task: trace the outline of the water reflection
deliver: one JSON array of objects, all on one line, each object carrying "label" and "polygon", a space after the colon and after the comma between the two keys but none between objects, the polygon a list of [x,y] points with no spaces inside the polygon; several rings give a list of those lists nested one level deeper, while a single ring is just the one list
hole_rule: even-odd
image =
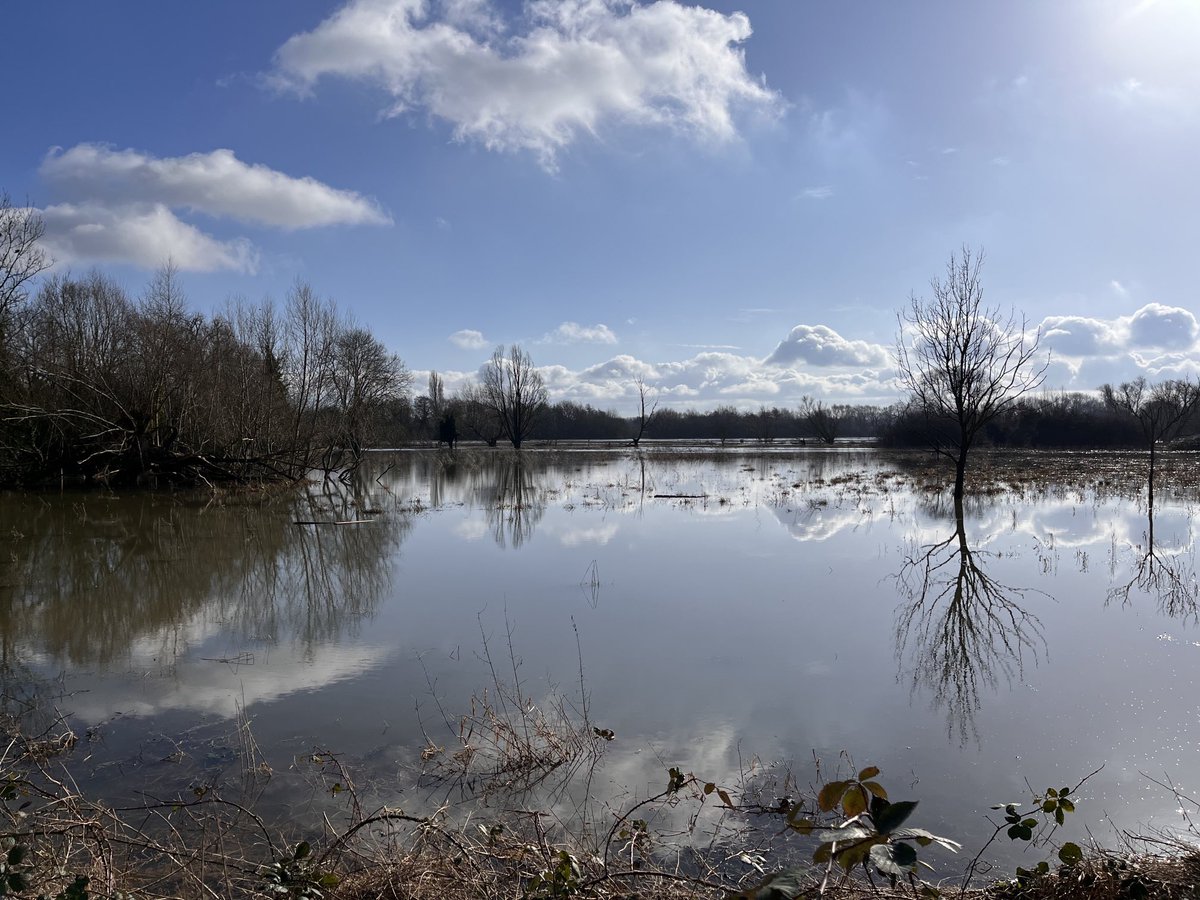
[{"label": "water reflection", "polygon": [[989,574],[984,563],[992,554],[971,548],[968,542],[962,498],[954,499],[954,532],[944,539],[909,552],[895,578],[903,600],[896,617],[897,654],[902,666],[908,657],[912,692],[928,691],[933,708],[945,711],[948,734],[957,734],[961,743],[978,736],[974,718],[980,707],[980,687],[995,689],[1002,677],[1006,682],[1021,676],[1027,655],[1036,660],[1046,649],[1040,620],[1023,605],[1028,590],[1003,585]]},{"label": "water reflection", "polygon": [[484,505],[488,526],[494,540],[502,548],[519,549],[531,535],[544,514],[546,505],[544,481],[535,478],[535,472],[519,457],[510,457],[498,460],[493,472],[493,479],[483,485],[480,498]]},{"label": "water reflection", "polygon": [[[70,495],[10,497],[0,511],[0,532],[11,534],[0,584],[0,655],[5,661],[23,655],[48,656],[61,666],[111,668],[138,649],[164,669],[196,643],[219,630],[239,639],[273,643],[289,637],[310,656],[321,645],[355,629],[361,619],[372,614],[389,586],[389,562],[411,527],[405,515],[380,513],[377,499],[341,484],[325,483],[282,497],[221,503],[159,495]],[[298,525],[297,521],[362,521],[356,525]]]},{"label": "water reflection", "polygon": [[[1194,625],[1200,621],[1200,585],[1197,580],[1190,514],[1175,515],[1165,539],[1156,540],[1155,527],[1155,510],[1152,504],[1147,509],[1147,527],[1140,545],[1130,542],[1128,546],[1135,554],[1128,580],[1116,584],[1109,590],[1108,603],[1119,601],[1123,606],[1131,603],[1131,592],[1135,589],[1156,598],[1159,612],[1172,618],[1191,621]],[[1116,561],[1114,550],[1114,570]]]}]

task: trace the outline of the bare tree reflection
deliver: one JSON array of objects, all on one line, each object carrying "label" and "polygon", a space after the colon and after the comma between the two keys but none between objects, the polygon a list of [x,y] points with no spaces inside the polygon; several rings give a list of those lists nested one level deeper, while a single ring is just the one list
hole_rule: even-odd
[{"label": "bare tree reflection", "polygon": [[[221,503],[150,494],[115,497],[94,494],[15,498],[0,511],[0,531],[10,534],[0,586],[0,659],[37,653],[76,667],[118,664],[138,647],[166,669],[195,642],[221,630],[239,639],[270,642],[291,639],[310,653],[373,613],[389,585],[390,560],[412,526],[400,511],[374,515],[374,501],[359,488],[330,481],[284,497],[228,499]],[[296,521],[344,521],[372,519],[358,526],[297,526]]]},{"label": "bare tree reflection", "polygon": [[897,656],[903,671],[905,657],[910,660],[911,691],[929,691],[933,708],[945,710],[948,734],[957,732],[961,743],[978,736],[974,723],[983,687],[994,690],[1000,682],[1021,677],[1028,656],[1036,662],[1046,649],[1040,620],[1022,605],[1029,590],[1002,585],[988,574],[983,563],[992,554],[971,550],[967,539],[962,498],[954,498],[955,532],[944,540],[920,547],[908,555],[896,578],[903,600],[896,618]]},{"label": "bare tree reflection", "polygon": [[[1194,552],[1190,531],[1190,515],[1188,538],[1179,549],[1173,551],[1156,544],[1154,507],[1152,501],[1147,508],[1147,529],[1144,535],[1144,545],[1132,547],[1138,554],[1132,566],[1129,580],[1115,585],[1109,590],[1106,605],[1118,601],[1124,606],[1130,604],[1132,591],[1136,589],[1156,598],[1159,610],[1163,615],[1200,624],[1200,585],[1197,581]],[[1116,567],[1115,550],[1112,564]]]},{"label": "bare tree reflection", "polygon": [[497,544],[503,548],[519,549],[531,535],[545,513],[545,493],[534,472],[519,456],[496,457],[492,471],[493,479],[481,488],[481,497],[490,531]]}]

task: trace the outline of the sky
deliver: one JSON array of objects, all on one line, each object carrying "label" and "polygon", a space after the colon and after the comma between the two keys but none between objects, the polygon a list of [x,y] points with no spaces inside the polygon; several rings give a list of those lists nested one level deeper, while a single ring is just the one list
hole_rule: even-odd
[{"label": "sky", "polygon": [[545,0],[213,0],[188,4],[141,0],[112,4],[51,0],[5,6],[5,121],[0,133],[0,190],[41,211],[56,271],[102,268],[137,296],[164,261],[174,262],[193,307],[217,311],[230,297],[281,302],[301,280],[368,327],[413,370],[418,392],[433,368],[455,389],[476,373],[497,345],[519,343],[539,366],[553,397],[630,412],[639,376],[668,406],[794,406],[804,395],[830,402],[888,403],[898,398],[893,359],[899,313],[964,246],[983,252],[985,303],[1023,320],[1051,354],[1047,389],[1090,390],[1105,382],[1200,373],[1196,262],[1200,239],[1199,0],[1007,0],[898,2]]}]

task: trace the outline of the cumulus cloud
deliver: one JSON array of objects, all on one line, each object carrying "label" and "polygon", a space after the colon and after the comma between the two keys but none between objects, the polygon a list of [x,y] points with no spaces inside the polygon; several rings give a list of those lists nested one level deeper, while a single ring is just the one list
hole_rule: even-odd
[{"label": "cumulus cloud", "polygon": [[665,403],[702,408],[726,404],[753,408],[763,403],[785,406],[798,403],[806,395],[838,400],[888,403],[897,398],[891,370],[858,369],[853,371],[819,372],[793,370],[767,364],[761,359],[731,352],[702,352],[683,360],[651,363],[623,353],[599,364],[576,370],[558,364],[538,368],[553,400],[568,400],[632,412],[638,400],[637,380],[641,380]]},{"label": "cumulus cloud", "polygon": [[375,203],[354,192],[335,189],[311,178],[295,178],[263,166],[243,163],[228,149],[173,158],[158,158],[133,150],[117,150],[105,145],[84,143],[66,150],[52,149],[38,171],[64,201],[39,210],[47,226],[43,244],[58,262],[107,261],[154,268],[169,258],[183,271],[229,270],[255,272],[259,254],[246,238],[220,239],[180,219],[177,209],[288,230],[343,224],[384,224],[391,222]]},{"label": "cumulus cloud", "polygon": [[53,149],[44,160],[38,172],[46,181],[73,198],[111,204],[150,203],[289,230],[345,224],[388,224],[391,220],[371,201],[356,192],[336,189],[309,177],[295,178],[260,164],[248,164],[238,159],[232,150],[223,149],[171,158],[157,158],[131,149],[119,150],[101,144],[83,143],[64,151]]},{"label": "cumulus cloud", "polygon": [[531,0],[525,4],[527,27],[522,33],[508,33],[494,4],[480,0],[455,0],[432,4],[426,0],[351,0],[311,31],[292,36],[275,53],[273,80],[278,86],[308,94],[324,76],[358,80],[382,89],[392,97],[387,116],[422,110],[451,124],[456,139],[478,141],[491,150],[531,150],[547,168],[554,168],[556,156],[581,134],[595,133],[608,123],[664,126],[710,140],[724,141],[735,137],[734,113],[741,108],[774,109],[779,98],[747,71],[741,45],[752,35],[749,19],[742,13],[728,14],[671,0],[646,4],[629,0]]},{"label": "cumulus cloud", "polygon": [[770,365],[787,366],[802,362],[813,366],[887,366],[889,359],[888,350],[881,345],[855,340],[848,340],[829,327],[822,325],[797,325],[765,361]]},{"label": "cumulus cloud", "polygon": [[1073,357],[1104,355],[1121,351],[1122,337],[1119,323],[1092,318],[1075,316],[1054,316],[1045,318],[1041,324],[1042,340],[1053,353]]},{"label": "cumulus cloud", "polygon": [[1076,358],[1124,355],[1139,350],[1183,351],[1192,348],[1200,335],[1200,323],[1188,309],[1149,302],[1130,315],[1106,319],[1075,316],[1053,316],[1045,318],[1040,326],[1043,339],[1054,353]]},{"label": "cumulus cloud", "polygon": [[94,203],[74,204],[67,203],[50,206],[40,211],[45,224],[45,235],[42,242],[55,260],[64,263],[79,261],[101,261],[131,263],[145,268],[155,268],[169,258],[181,271],[231,270],[252,273],[257,269],[258,255],[248,240],[240,239],[222,242],[182,221],[162,204],[125,204],[109,207]]},{"label": "cumulus cloud", "polygon": [[1138,347],[1154,347],[1177,350],[1190,348],[1195,342],[1200,328],[1194,315],[1186,309],[1166,306],[1156,303],[1149,303],[1134,313],[1129,322],[1129,332],[1132,345]]},{"label": "cumulus cloud", "polygon": [[1129,315],[1105,319],[1075,316],[1051,316],[1043,320],[1040,326],[1043,342],[1052,352],[1052,365],[1046,383],[1073,389],[1090,389],[1107,382],[1121,382],[1143,375],[1153,379],[1188,376],[1200,370],[1200,361],[1197,357],[1197,341],[1200,337],[1200,326],[1194,314],[1187,309],[1149,302]]},{"label": "cumulus cloud", "polygon": [[576,343],[613,344],[617,343],[617,337],[608,326],[601,324],[590,326],[585,326],[575,322],[567,321],[558,326],[554,331],[549,333],[542,338],[542,343]]},{"label": "cumulus cloud", "polygon": [[464,329],[451,334],[449,337],[450,342],[463,349],[480,349],[488,345],[488,342],[480,331],[471,329]]}]

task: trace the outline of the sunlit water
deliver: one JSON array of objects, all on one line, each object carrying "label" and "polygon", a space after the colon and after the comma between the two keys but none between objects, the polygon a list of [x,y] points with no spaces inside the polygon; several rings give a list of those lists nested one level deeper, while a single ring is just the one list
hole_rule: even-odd
[{"label": "sunlit water", "polygon": [[[6,496],[0,509],[0,652],[7,708],[62,712],[83,738],[72,756],[77,775],[100,791],[171,790],[236,778],[238,742],[229,738],[239,711],[247,717],[278,788],[264,800],[285,817],[312,807],[290,782],[317,747],[337,752],[379,801],[418,809],[431,799],[414,781],[424,746],[452,745],[459,715],[498,678],[535,703],[557,695],[615,734],[590,790],[614,805],[662,789],[669,765],[730,786],[759,762],[794,772],[802,790],[815,779],[814,752],[831,775],[845,750],[857,765],[878,765],[893,797],[921,800],[914,822],[978,848],[991,830],[984,817],[990,804],[1027,799],[1029,790],[1071,784],[1101,765],[1063,839],[1182,825],[1175,798],[1148,780],[1170,778],[1183,793],[1197,793],[1200,695],[1192,500],[1161,488],[1152,532],[1141,490],[1070,487],[1051,479],[967,499],[961,535],[947,492],[918,483],[901,458],[868,451],[683,454],[655,452],[484,454],[404,453],[373,458],[354,489],[328,484],[264,498],[88,494]],[[1065,462],[1074,475],[1100,458],[1076,455]],[[1104,464],[1134,470],[1141,462],[1132,456]]]}]

